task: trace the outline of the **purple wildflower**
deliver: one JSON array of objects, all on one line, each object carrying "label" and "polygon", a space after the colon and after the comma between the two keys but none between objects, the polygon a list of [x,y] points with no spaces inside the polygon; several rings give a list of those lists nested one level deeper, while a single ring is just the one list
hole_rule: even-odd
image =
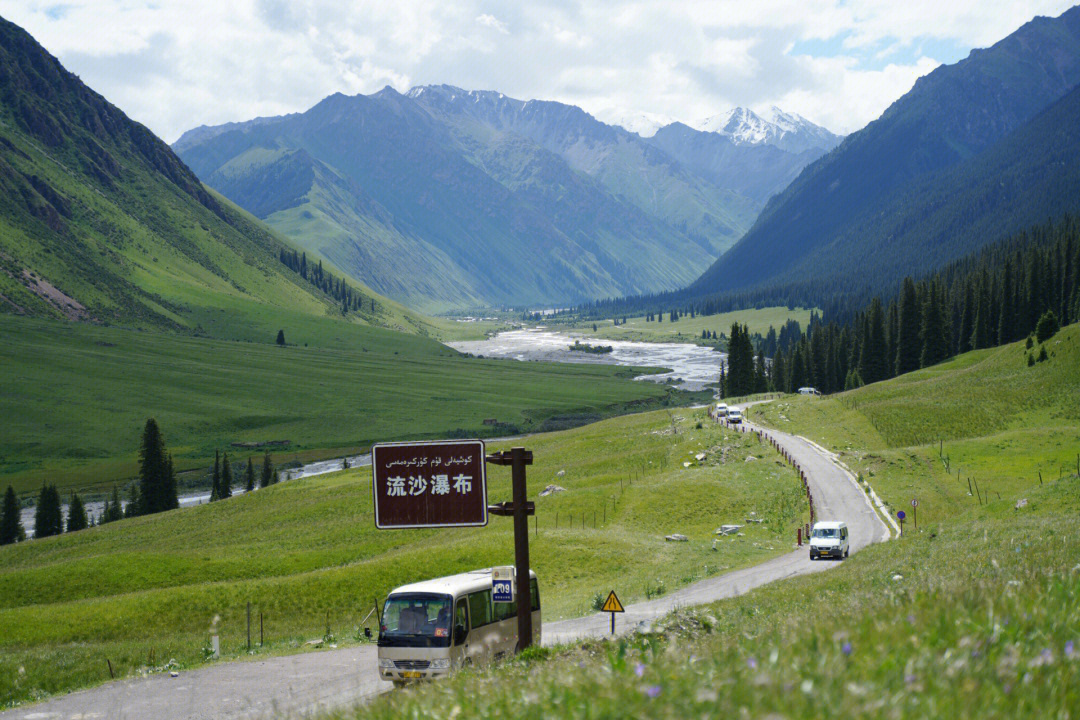
[{"label": "purple wildflower", "polygon": [[1065,643],[1064,649],[1064,653],[1067,658],[1072,658],[1075,652],[1074,647],[1074,643],[1071,639]]},{"label": "purple wildflower", "polygon": [[852,652],[852,647],[850,642],[845,642],[840,649],[845,656],[849,656]]},{"label": "purple wildflower", "polygon": [[639,662],[636,665],[634,669],[635,674],[640,678],[644,675],[646,667],[645,665]]},{"label": "purple wildflower", "polygon": [[651,698],[655,698],[661,694],[662,688],[657,685],[651,685],[646,688],[645,693]]},{"label": "purple wildflower", "polygon": [[757,662],[755,658],[751,657],[747,659],[747,664],[750,669],[756,669],[757,667]]}]

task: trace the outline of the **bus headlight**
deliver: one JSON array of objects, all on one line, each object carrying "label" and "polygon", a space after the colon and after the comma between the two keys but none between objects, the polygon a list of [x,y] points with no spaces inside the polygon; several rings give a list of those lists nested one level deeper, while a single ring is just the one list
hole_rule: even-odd
[{"label": "bus headlight", "polygon": [[435,659],[431,661],[430,666],[431,669],[449,669],[450,665],[450,658],[442,658],[440,659]]},{"label": "bus headlight", "polygon": [[378,663],[379,668],[384,669],[394,669],[395,665],[393,659],[383,658],[379,658]]}]

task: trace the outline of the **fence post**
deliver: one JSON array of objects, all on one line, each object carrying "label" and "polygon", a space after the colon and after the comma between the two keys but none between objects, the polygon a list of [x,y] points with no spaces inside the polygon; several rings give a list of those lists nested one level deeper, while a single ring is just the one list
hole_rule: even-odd
[{"label": "fence post", "polygon": [[264,644],[263,621],[263,613],[261,610],[259,613],[260,635],[260,649]]},{"label": "fence post", "polygon": [[251,649],[251,603],[248,601],[246,610],[247,630],[247,650],[250,651]]}]

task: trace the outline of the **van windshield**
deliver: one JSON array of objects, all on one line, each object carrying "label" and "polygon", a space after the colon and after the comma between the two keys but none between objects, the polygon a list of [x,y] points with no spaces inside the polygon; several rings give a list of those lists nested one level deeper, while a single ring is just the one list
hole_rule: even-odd
[{"label": "van windshield", "polygon": [[447,595],[411,593],[391,595],[385,603],[380,625],[379,646],[420,647],[449,647],[452,635],[452,597]]},{"label": "van windshield", "polygon": [[813,537],[820,538],[835,538],[839,537],[839,530],[835,528],[815,528],[813,531]]}]

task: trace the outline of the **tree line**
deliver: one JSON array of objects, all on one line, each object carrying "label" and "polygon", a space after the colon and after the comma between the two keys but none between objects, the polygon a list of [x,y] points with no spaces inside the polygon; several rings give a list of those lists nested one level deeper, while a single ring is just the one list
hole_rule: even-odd
[{"label": "tree line", "polygon": [[[101,512],[96,518],[87,512],[85,504],[76,491],[71,494],[65,522],[60,492],[53,484],[45,483],[40,490],[35,507],[34,538],[42,538],[80,530],[136,516],[154,514],[179,507],[176,480],[172,457],[166,450],[164,438],[156,421],[152,418],[147,420],[142,433],[139,455],[139,473],[137,481],[130,485],[126,504],[121,500],[118,488],[114,486],[110,497],[106,498]],[[0,545],[15,543],[27,539],[21,520],[21,505],[13,487],[8,485],[0,510]],[[217,452],[212,477],[211,502],[232,496],[233,476],[228,455]],[[257,486],[264,489],[278,481],[270,453],[265,452]],[[243,487],[247,492],[256,488],[256,475],[253,459],[249,457],[243,475]]]},{"label": "tree line", "polygon": [[368,306],[373,315],[376,311],[375,298],[370,298],[370,305],[365,305],[365,297],[344,280],[323,269],[321,260],[316,264],[309,264],[306,258],[306,252],[298,252],[282,248],[279,252],[279,260],[285,265],[338,303],[343,314],[352,311],[360,312]]},{"label": "tree line", "polygon": [[[1037,227],[957,262],[922,280],[904,278],[897,293],[886,302],[876,296],[844,322],[813,317],[808,330],[785,348],[779,342],[768,372],[773,388],[790,393],[808,384],[823,392],[835,392],[886,379],[937,363],[963,352],[1006,344],[1030,337],[1039,344],[1055,333],[1059,326],[1080,320],[1080,221],[1068,217],[1063,222]],[[1032,353],[1029,365],[1037,361]]]}]

